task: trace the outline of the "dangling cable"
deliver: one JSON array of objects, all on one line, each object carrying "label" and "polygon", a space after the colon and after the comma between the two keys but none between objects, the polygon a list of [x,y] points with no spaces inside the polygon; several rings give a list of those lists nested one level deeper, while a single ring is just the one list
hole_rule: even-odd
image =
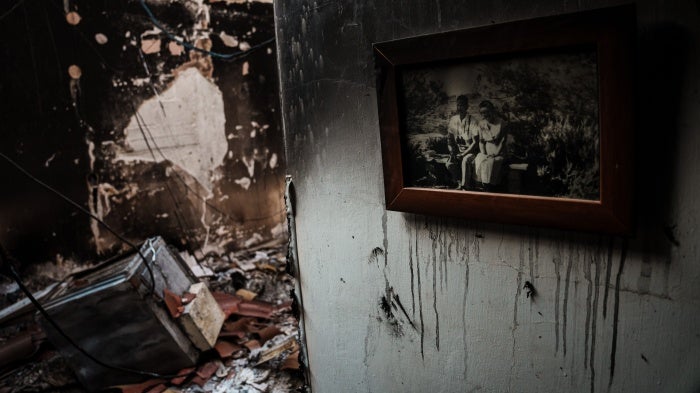
[{"label": "dangling cable", "polygon": [[116,237],[136,251],[143,261],[149,273],[151,283],[150,294],[155,294],[155,280],[152,268],[151,267],[146,258],[138,247],[115,230],[105,222],[78,204],[62,193],[36,177],[6,155],[0,152],[0,156],[28,178],[50,191],[77,209],[81,212],[95,220]]},{"label": "dangling cable", "polygon": [[17,284],[22,291],[39,312],[56,331],[73,347],[86,357],[95,363],[103,367],[124,372],[136,374],[150,377],[168,379],[174,378],[180,375],[166,375],[147,371],[139,370],[108,364],[96,358],[84,349],[62,330],[24,284],[14,267],[10,262],[4,248],[0,244],[0,269],[4,267]]}]

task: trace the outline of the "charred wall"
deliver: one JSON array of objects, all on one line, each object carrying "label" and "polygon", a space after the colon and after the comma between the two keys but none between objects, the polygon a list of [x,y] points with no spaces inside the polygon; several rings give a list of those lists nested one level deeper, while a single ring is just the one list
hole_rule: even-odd
[{"label": "charred wall", "polygon": [[[268,240],[282,229],[284,157],[279,107],[272,4],[260,2],[190,1],[147,1],[147,9],[138,1],[20,1],[3,7],[0,22],[2,61],[0,92],[2,98],[0,152],[110,225],[118,233],[135,243],[151,235],[162,234],[169,242],[192,251],[228,250]],[[28,264],[67,257],[83,261],[121,251],[125,245],[105,228],[26,177],[6,161],[0,159],[0,175],[3,185],[0,195],[0,240],[15,257]],[[178,41],[188,42],[204,51],[183,47]]]},{"label": "charred wall", "polygon": [[[696,392],[700,386],[700,274],[698,238],[700,184],[699,75],[700,9],[697,1],[637,1],[637,72],[637,125],[635,129],[637,225],[633,234],[626,238],[415,215],[385,210],[372,43],[420,35],[616,5],[617,1],[463,1],[459,0],[365,1],[318,1],[282,0],[275,2],[287,153],[296,188],[296,221],[301,286],[304,290],[304,307],[311,380],[315,392],[356,391],[381,392],[424,391],[467,392]],[[535,296],[528,296],[527,282],[535,288]]]}]

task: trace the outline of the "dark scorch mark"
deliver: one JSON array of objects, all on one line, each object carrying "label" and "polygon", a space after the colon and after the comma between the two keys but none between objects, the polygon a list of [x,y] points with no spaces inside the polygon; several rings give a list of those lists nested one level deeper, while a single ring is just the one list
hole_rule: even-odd
[{"label": "dark scorch mark", "polygon": [[[526,281],[524,286],[522,288],[526,290],[526,297],[535,299],[533,298],[535,297],[537,293],[536,290],[530,281]],[[539,312],[541,316],[541,314],[539,311],[538,314]]]},{"label": "dark scorch mark", "polygon": [[396,337],[400,337],[403,336],[403,327],[396,318],[392,310],[392,306],[389,300],[386,295],[381,297],[379,304],[380,308],[384,315],[386,321],[390,329],[391,334]]},{"label": "dark scorch mark", "polygon": [[417,331],[417,329],[400,300],[399,295],[395,293],[394,288],[388,285],[390,284],[386,280],[386,285],[385,294],[380,299],[379,306],[390,328],[391,333],[396,337],[401,337],[404,333],[402,321],[397,314],[399,312],[404,316],[406,320],[415,331]]},{"label": "dark scorch mark", "polygon": [[372,251],[368,260],[368,264],[376,263],[379,267],[378,263],[380,258],[385,256],[384,255],[384,250],[380,247],[375,247]]}]

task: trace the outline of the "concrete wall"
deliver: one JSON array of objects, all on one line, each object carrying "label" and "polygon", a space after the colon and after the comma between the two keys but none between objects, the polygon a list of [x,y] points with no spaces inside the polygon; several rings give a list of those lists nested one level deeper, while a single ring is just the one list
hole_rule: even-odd
[{"label": "concrete wall", "polygon": [[[315,392],[492,392],[693,392],[700,389],[700,258],[697,227],[700,216],[700,135],[699,56],[700,2],[641,1],[637,3],[639,31],[637,158],[637,229],[631,238],[472,222],[385,211],[373,60],[370,43],[410,36],[613,5],[613,1],[464,1],[460,0],[368,1],[315,1],[281,0],[275,2],[286,146],[297,195],[297,231],[312,386]],[[522,287],[529,280],[538,294],[529,299]]]}]

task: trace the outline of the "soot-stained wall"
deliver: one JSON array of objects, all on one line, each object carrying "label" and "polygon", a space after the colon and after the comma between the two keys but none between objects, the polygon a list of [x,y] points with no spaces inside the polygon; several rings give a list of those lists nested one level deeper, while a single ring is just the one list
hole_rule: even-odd
[{"label": "soot-stained wall", "polygon": [[[0,23],[2,60],[0,91],[2,97],[0,151],[42,180],[63,193],[134,243],[154,235],[162,235],[171,243],[190,250],[219,251],[256,244],[282,232],[284,156],[280,120],[272,4],[268,2],[212,1],[146,1],[148,11],[139,0],[115,1],[50,0],[46,1],[20,1],[16,7],[3,6]],[[68,257],[83,261],[118,252],[125,246],[107,229],[28,179],[6,161],[0,159],[0,175],[3,184],[0,196],[0,240],[15,257],[27,264]],[[178,40],[223,55],[217,56],[183,47]]]},{"label": "soot-stained wall", "polygon": [[[464,221],[385,211],[372,43],[418,35],[614,5],[616,1],[469,1],[455,0],[367,1],[321,1],[281,0],[275,3],[287,155],[296,186],[296,226],[311,377],[314,392],[696,392],[700,387],[700,255],[697,226],[700,215],[700,133],[700,71],[700,6],[697,1],[638,1],[637,124],[635,131],[637,227],[629,238]],[[536,287],[536,297],[528,297],[524,285],[528,281]]]}]

